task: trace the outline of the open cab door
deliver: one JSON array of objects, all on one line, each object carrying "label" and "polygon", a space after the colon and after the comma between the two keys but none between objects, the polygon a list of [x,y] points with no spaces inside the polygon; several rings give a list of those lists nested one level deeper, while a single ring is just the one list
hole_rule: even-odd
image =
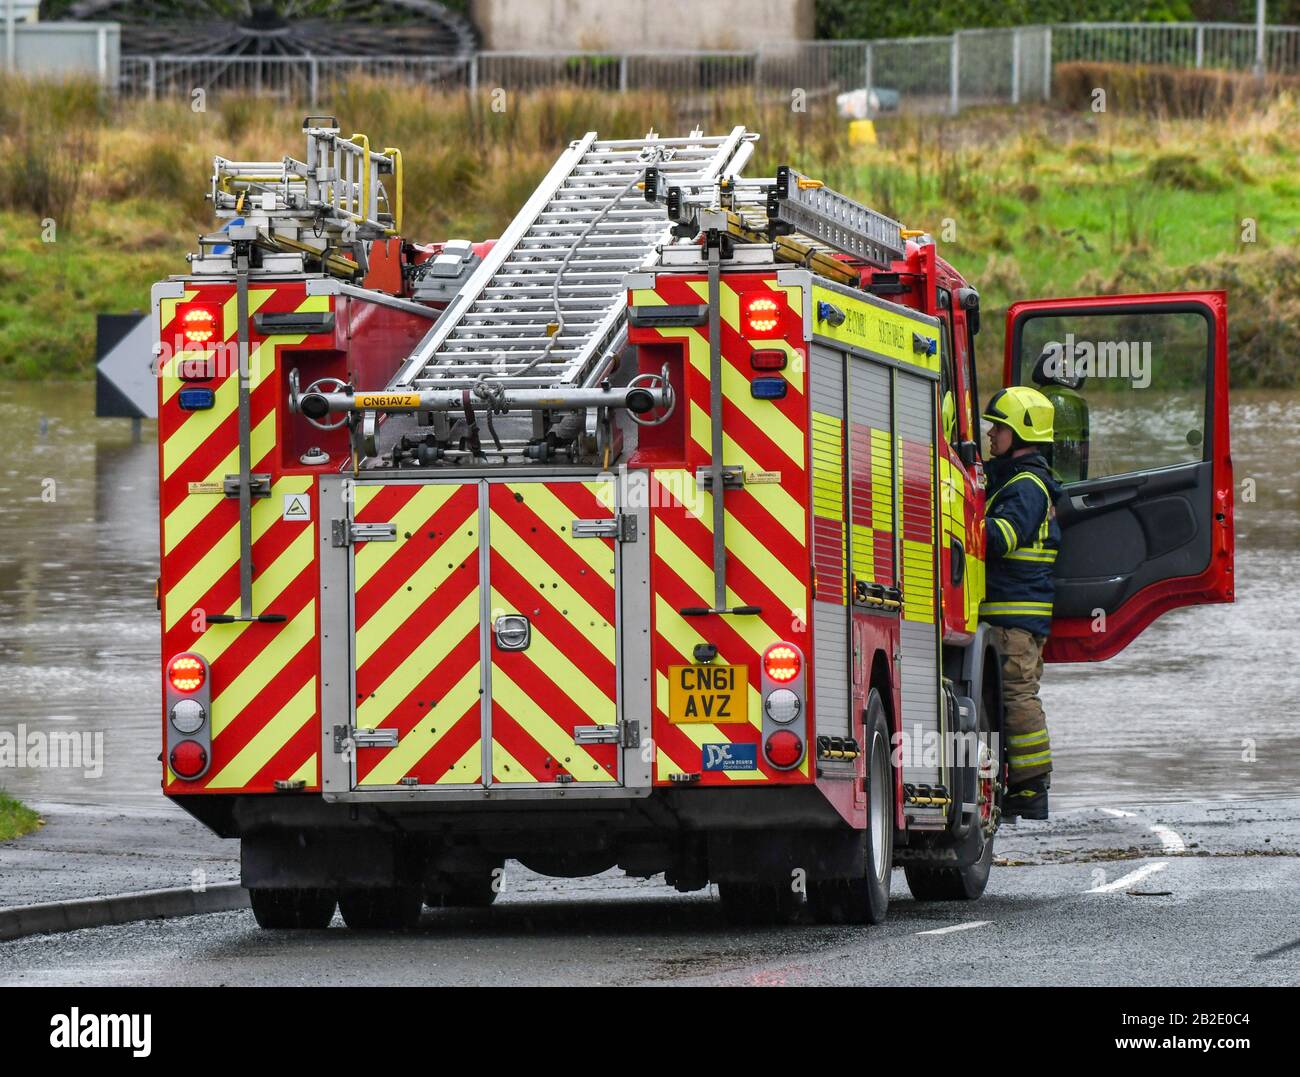
[{"label": "open cab door", "polygon": [[1095,661],[1115,656],[1160,615],[1179,606],[1233,601],[1233,484],[1229,441],[1226,298],[1223,291],[1025,301],[1008,310],[1005,383],[1031,385],[1053,400],[1056,431],[1051,462],[1066,490],[1056,507],[1063,538],[1055,569],[1054,616],[1046,661]]}]

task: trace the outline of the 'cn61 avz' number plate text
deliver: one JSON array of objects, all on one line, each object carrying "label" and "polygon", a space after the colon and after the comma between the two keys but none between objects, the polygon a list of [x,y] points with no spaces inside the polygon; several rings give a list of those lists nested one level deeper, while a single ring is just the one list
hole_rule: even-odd
[{"label": "'cn61 avz' number plate text", "polygon": [[748,669],[743,666],[716,664],[712,665],[675,665],[669,667],[669,717],[671,724],[700,723],[723,724],[748,722],[747,707]]}]

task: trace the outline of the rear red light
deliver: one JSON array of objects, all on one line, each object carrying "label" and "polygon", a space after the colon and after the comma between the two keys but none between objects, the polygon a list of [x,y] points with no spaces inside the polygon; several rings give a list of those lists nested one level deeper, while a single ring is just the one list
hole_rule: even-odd
[{"label": "rear red light", "polygon": [[190,307],[184,311],[181,317],[183,337],[187,344],[205,344],[212,341],[217,336],[217,324],[215,311],[205,307]]},{"label": "rear red light", "polygon": [[790,644],[779,643],[771,646],[764,652],[763,659],[764,670],[770,680],[780,684],[786,684],[796,679],[799,675],[802,663],[800,653]]},{"label": "rear red light", "polygon": [[172,658],[167,667],[167,678],[172,688],[178,692],[188,694],[195,692],[202,687],[206,679],[206,669],[203,661],[191,654],[183,653]]},{"label": "rear red light", "polygon": [[201,774],[207,766],[208,758],[207,751],[197,742],[188,740],[179,742],[169,753],[169,761],[171,768],[176,775],[184,779],[191,779]]},{"label": "rear red light", "polygon": [[765,748],[768,759],[775,766],[782,768],[792,768],[802,759],[804,751],[803,743],[798,736],[787,730],[779,730],[767,738]]},{"label": "rear red light", "polygon": [[773,336],[780,335],[781,314],[785,308],[784,297],[770,292],[763,292],[744,295],[741,301],[742,326],[747,336]]},{"label": "rear red light", "polygon": [[780,371],[785,369],[787,365],[787,356],[785,352],[777,350],[755,350],[751,355],[751,365],[754,370],[761,371]]}]

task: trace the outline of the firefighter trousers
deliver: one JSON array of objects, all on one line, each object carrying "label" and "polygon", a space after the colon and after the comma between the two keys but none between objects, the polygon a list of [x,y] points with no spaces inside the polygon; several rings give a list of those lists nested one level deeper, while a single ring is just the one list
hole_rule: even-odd
[{"label": "firefighter trousers", "polygon": [[1010,785],[1016,786],[1030,779],[1051,774],[1051,753],[1045,713],[1039,698],[1039,687],[1043,670],[1042,652],[1047,637],[1036,636],[1024,629],[990,626],[991,637],[1002,659],[1004,710]]}]

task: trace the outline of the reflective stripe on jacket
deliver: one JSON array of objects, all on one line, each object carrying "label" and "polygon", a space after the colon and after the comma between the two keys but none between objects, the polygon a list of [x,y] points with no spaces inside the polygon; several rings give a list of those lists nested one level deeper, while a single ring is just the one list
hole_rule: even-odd
[{"label": "reflective stripe on jacket", "polygon": [[1054,594],[1053,567],[1060,547],[1060,530],[1051,507],[1062,490],[1040,453],[1033,453],[1013,458],[997,458],[988,462],[989,492],[986,504],[986,596],[980,607],[980,619],[1005,627],[1019,627],[1041,637],[1049,634]]}]

